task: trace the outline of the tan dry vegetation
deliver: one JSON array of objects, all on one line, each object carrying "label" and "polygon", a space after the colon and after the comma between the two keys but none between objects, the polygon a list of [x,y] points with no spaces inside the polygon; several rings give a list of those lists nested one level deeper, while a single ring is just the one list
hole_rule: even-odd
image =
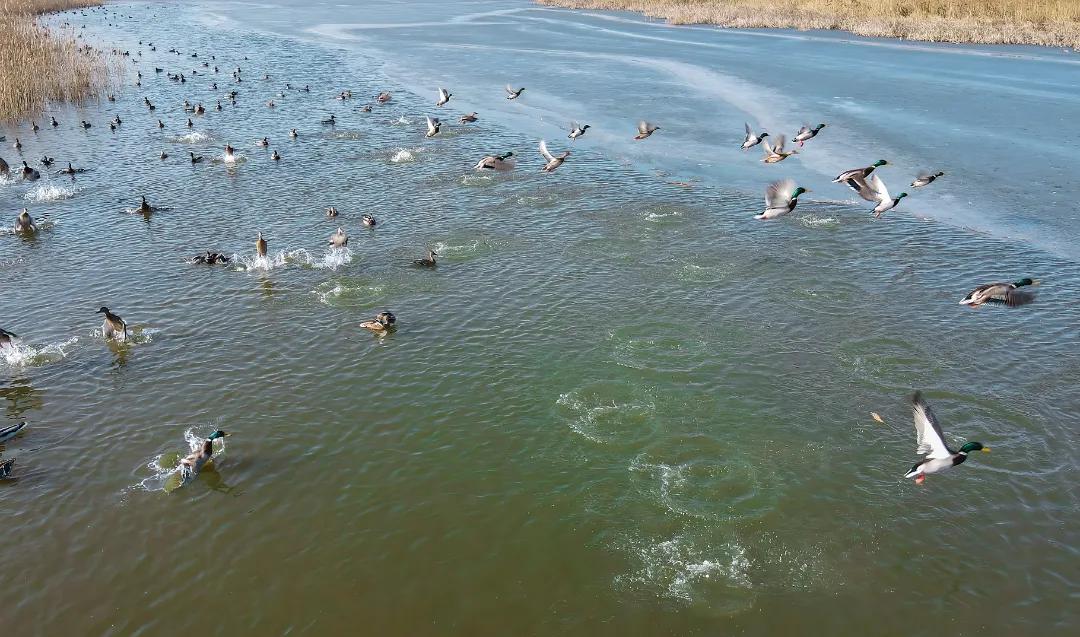
[{"label": "tan dry vegetation", "polygon": [[892,37],[935,42],[960,42],[994,44],[1026,44],[1080,48],[1080,0],[537,0],[542,4],[564,7],[632,11],[667,20],[674,24],[711,24],[735,28],[774,28],[842,30],[865,36]]},{"label": "tan dry vegetation", "polygon": [[51,102],[65,101],[78,102],[98,96],[110,86],[110,77],[120,66],[110,61],[105,54],[79,43],[74,32],[59,28],[48,28],[37,24],[37,16],[44,13],[100,4],[100,0],[0,0],[0,79],[0,120],[13,121],[38,114]]}]

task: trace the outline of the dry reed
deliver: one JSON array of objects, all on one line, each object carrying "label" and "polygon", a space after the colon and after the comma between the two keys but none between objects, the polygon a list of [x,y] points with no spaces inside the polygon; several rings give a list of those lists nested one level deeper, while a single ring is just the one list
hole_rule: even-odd
[{"label": "dry reed", "polygon": [[97,97],[111,85],[110,78],[120,65],[109,60],[104,53],[79,43],[74,31],[62,28],[41,26],[36,18],[44,13],[100,4],[100,0],[0,0],[0,79],[0,121],[13,121],[37,115],[51,102],[78,102]]},{"label": "dry reed", "polygon": [[774,28],[842,30],[865,36],[890,37],[924,41],[995,44],[1024,44],[1080,48],[1080,0],[537,0],[543,4],[562,7],[633,11],[664,19],[674,24],[710,24],[735,28]]}]

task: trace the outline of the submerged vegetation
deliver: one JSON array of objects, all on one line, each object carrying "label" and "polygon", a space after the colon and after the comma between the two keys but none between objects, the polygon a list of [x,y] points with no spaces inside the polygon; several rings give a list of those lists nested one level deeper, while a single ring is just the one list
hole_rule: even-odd
[{"label": "submerged vegetation", "polygon": [[50,101],[80,101],[97,96],[108,87],[112,66],[104,53],[80,43],[73,31],[40,25],[36,17],[45,13],[101,4],[99,0],[0,0],[0,79],[0,120],[14,120],[33,115],[43,110]]},{"label": "submerged vegetation", "polygon": [[673,24],[711,24],[735,28],[776,28],[841,30],[864,36],[902,38],[922,41],[997,44],[1026,44],[1080,48],[1080,1],[1076,0],[537,0],[544,4],[563,7],[635,11],[651,17],[663,18]]}]

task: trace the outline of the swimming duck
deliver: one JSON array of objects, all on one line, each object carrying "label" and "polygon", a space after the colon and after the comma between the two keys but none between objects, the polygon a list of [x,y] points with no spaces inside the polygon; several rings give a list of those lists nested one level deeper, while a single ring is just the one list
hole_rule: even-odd
[{"label": "swimming duck", "polygon": [[109,308],[102,306],[96,313],[104,314],[105,316],[102,326],[103,336],[106,338],[113,338],[118,341],[125,342],[128,337],[127,324],[123,319],[109,310]]},{"label": "swimming duck", "polygon": [[211,458],[213,454],[213,441],[217,439],[226,437],[228,433],[218,430],[209,435],[207,439],[204,441],[200,450],[192,453],[180,461],[180,467],[181,475],[186,478],[191,478],[197,475]]},{"label": "swimming duck", "polygon": [[1029,278],[1024,278],[1012,283],[996,283],[981,285],[969,292],[959,304],[975,308],[985,303],[1003,304],[1009,307],[1016,307],[1028,304],[1034,301],[1036,295],[1034,290],[1020,289],[1039,285],[1039,281]]},{"label": "swimming duck", "polygon": [[112,122],[112,123],[118,126],[122,124],[122,120],[121,119],[117,114]]},{"label": "swimming duck", "polygon": [[207,250],[204,255],[197,255],[189,259],[189,263],[196,264],[204,264],[213,265],[219,263],[225,264],[230,262],[231,258],[221,253],[212,252]]},{"label": "swimming duck", "polygon": [[275,108],[275,104],[273,100],[269,100],[266,105],[267,105],[268,108]]},{"label": "swimming duck", "polygon": [[262,147],[267,147],[269,142],[267,136],[256,142],[256,145]]},{"label": "swimming duck", "polygon": [[115,132],[117,128],[117,125],[111,122],[109,122],[109,127],[111,132]]},{"label": "swimming duck", "polygon": [[81,125],[84,130],[91,128],[93,126],[88,122],[82,119],[81,124]]},{"label": "swimming duck", "polygon": [[483,158],[475,165],[474,170],[488,170],[505,171],[512,170],[515,165],[512,161],[506,161],[513,156],[513,152],[508,152],[504,154],[492,156],[487,156]]},{"label": "swimming duck", "polygon": [[414,265],[422,267],[436,267],[437,265],[435,257],[438,257],[437,253],[433,250],[429,249],[427,257],[419,259],[414,260],[413,263]]},{"label": "swimming duck", "polygon": [[201,156],[197,156],[191,151],[189,151],[190,160],[192,164],[194,164],[199,163],[203,161],[203,157]]},{"label": "swimming duck", "polygon": [[0,157],[0,175],[8,175],[10,171],[10,167],[8,163]]},{"label": "swimming duck", "polygon": [[920,171],[917,177],[910,185],[911,187],[918,188],[924,187],[934,182],[939,177],[944,176],[944,172],[931,173],[927,171]]},{"label": "swimming duck", "polygon": [[642,140],[647,138],[652,135],[655,131],[660,130],[660,127],[643,120],[638,122],[638,134],[633,138],[636,140]]},{"label": "swimming duck", "polygon": [[761,143],[769,134],[763,131],[761,134],[755,134],[752,130],[748,123],[744,123],[746,135],[741,147],[744,150],[748,149]]},{"label": "swimming duck", "polygon": [[15,334],[0,327],[0,349],[9,348],[14,348],[14,339],[19,337]]},{"label": "swimming duck", "polygon": [[346,247],[348,243],[348,237],[345,233],[342,227],[339,227],[335,233],[329,237],[329,245],[336,248]]},{"label": "swimming duck", "polygon": [[546,161],[546,165],[542,168],[542,172],[552,172],[561,166],[570,155],[571,151],[565,151],[558,157],[554,156],[548,149],[544,140],[541,140],[539,146],[539,151]]},{"label": "swimming duck", "polygon": [[235,149],[230,145],[232,144],[227,144],[224,151],[224,161],[231,162],[235,161]]},{"label": "swimming duck", "polygon": [[294,139],[298,137],[298,133],[296,129],[292,128],[289,134],[290,137]]},{"label": "swimming duck", "polygon": [[378,313],[374,320],[362,322],[360,327],[376,332],[387,332],[393,329],[396,322],[396,318],[392,312],[386,311]]},{"label": "swimming duck", "polygon": [[335,115],[331,114],[329,118],[325,120],[322,120],[321,124],[328,125],[334,125],[336,124],[336,120]]},{"label": "swimming duck", "polygon": [[67,167],[60,170],[58,174],[74,175],[84,173],[88,169],[80,168],[74,168],[70,161]]},{"label": "swimming duck", "polygon": [[471,113],[460,116],[459,122],[462,124],[471,123],[475,123],[478,119],[476,111]]},{"label": "swimming duck", "polygon": [[40,161],[41,164],[46,167],[50,167],[54,162],[54,158],[51,158],[46,155],[41,158]]},{"label": "swimming duck", "polygon": [[158,120],[158,128],[160,129],[164,129],[165,127],[164,123],[159,119]]},{"label": "swimming duck", "polygon": [[360,108],[360,112],[367,113],[373,112],[372,111],[372,107],[370,104],[366,104]]},{"label": "swimming duck", "polygon": [[201,103],[196,106],[195,111],[194,111],[196,115],[204,115],[206,111],[204,106]]},{"label": "swimming duck", "polygon": [[32,131],[36,133],[36,131],[37,133],[40,129],[35,120],[35,122],[32,123]]},{"label": "swimming duck", "polygon": [[148,215],[156,211],[157,208],[149,204],[145,196],[142,196],[140,205],[137,209],[137,212],[144,215]]},{"label": "swimming duck", "polygon": [[22,147],[22,146],[21,142],[19,138],[16,138],[13,147],[15,150],[20,151]]},{"label": "swimming duck", "polygon": [[847,170],[839,174],[833,181],[833,183],[845,183],[858,192],[857,184],[847,183],[851,180],[857,178],[867,178],[877,168],[889,164],[886,160],[881,159],[871,165],[866,167]]},{"label": "swimming duck", "polygon": [[907,197],[908,193],[901,193],[893,199],[884,183],[877,174],[873,174],[868,178],[855,177],[845,182],[858,192],[861,197],[869,201],[874,201],[877,205],[871,210],[878,219],[884,213],[896,207],[903,198]]},{"label": "swimming duck", "polygon": [[40,177],[40,173],[35,169],[29,166],[25,160],[21,163],[23,163],[23,168],[21,172],[21,175],[24,180],[31,181],[37,181]]},{"label": "swimming duck", "polygon": [[806,125],[803,126],[793,138],[792,141],[796,143],[801,147],[803,146],[805,142],[817,136],[818,134],[827,124],[822,123],[817,126],[812,128]]},{"label": "swimming duck", "polygon": [[372,215],[368,214],[363,214],[361,219],[362,225],[370,228],[374,228],[377,224],[376,219]]},{"label": "swimming duck", "polygon": [[769,164],[778,163],[798,152],[797,150],[785,151],[784,146],[786,142],[785,136],[780,135],[775,138],[776,142],[773,146],[767,141],[761,141],[764,152],[764,157],[762,161]]},{"label": "swimming duck", "polygon": [[265,257],[267,254],[267,243],[260,230],[257,234],[256,247],[257,255],[260,257]]},{"label": "swimming duck", "polygon": [[300,90],[304,92],[310,93],[311,89],[310,90],[310,85],[306,85],[301,89]]},{"label": "swimming duck", "polygon": [[12,439],[25,429],[27,425],[26,420],[7,427],[0,428],[0,443],[4,443]]},{"label": "swimming duck", "polygon": [[379,93],[376,98],[376,101],[381,104],[387,103],[392,100],[392,93],[384,91]]},{"label": "swimming duck", "polygon": [[50,122],[52,127],[58,127],[59,125],[58,121],[54,117],[50,117],[51,122]]},{"label": "swimming duck", "polygon": [[189,128],[193,128],[194,125],[192,120],[189,117],[187,120],[187,127]]},{"label": "swimming duck", "polygon": [[273,151],[272,152],[271,159],[275,161],[280,161],[281,157],[278,152],[275,150]]},{"label": "swimming duck", "polygon": [[766,208],[764,212],[754,217],[756,219],[773,219],[787,214],[794,210],[797,205],[799,196],[809,190],[797,186],[795,181],[790,179],[783,179],[772,183],[766,188],[765,196]]},{"label": "swimming duck", "polygon": [[444,105],[449,102],[453,94],[448,92],[446,88],[438,88],[438,99],[435,105],[438,107],[442,107]]},{"label": "swimming duck", "polygon": [[569,139],[575,140],[585,134],[590,125],[586,124],[584,125],[580,125],[575,122],[572,124],[571,131],[568,136]]},{"label": "swimming duck", "polygon": [[168,158],[168,154],[164,151],[161,151],[160,155],[159,156],[161,160],[164,160]]},{"label": "swimming duck", "polygon": [[505,86],[505,90],[507,94],[506,99],[509,100],[513,100],[517,98],[522,94],[525,89],[524,87],[516,90],[514,89],[509,84]]},{"label": "swimming duck", "polygon": [[925,454],[925,458],[916,464],[905,474],[905,478],[915,477],[915,484],[922,484],[925,480],[926,475],[943,471],[966,461],[968,453],[980,450],[988,454],[991,449],[978,442],[968,442],[957,451],[951,450],[947,445],[939,422],[920,392],[916,392],[911,400],[917,437],[917,453]]},{"label": "swimming duck", "polygon": [[17,234],[31,235],[37,232],[38,228],[34,223],[32,218],[28,212],[28,209],[24,208],[17,217],[14,227],[14,232]]},{"label": "swimming duck", "polygon": [[326,217],[331,218],[335,218],[339,216],[339,213],[336,207],[331,206],[331,207],[326,208]]},{"label": "swimming duck", "polygon": [[215,109],[218,111],[222,111],[223,107],[220,100],[217,100],[216,103]]},{"label": "swimming duck", "polygon": [[440,119],[436,118],[426,117],[427,125],[427,132],[425,136],[429,138],[434,136],[439,133],[441,125]]}]

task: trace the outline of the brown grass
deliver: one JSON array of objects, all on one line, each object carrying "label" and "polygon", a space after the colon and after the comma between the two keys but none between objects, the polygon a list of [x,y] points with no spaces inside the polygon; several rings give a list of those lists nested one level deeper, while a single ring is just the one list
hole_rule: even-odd
[{"label": "brown grass", "polygon": [[45,27],[38,24],[37,16],[43,13],[100,4],[100,0],[0,0],[0,79],[0,121],[10,121],[38,115],[51,102],[65,101],[78,102],[97,97],[110,86],[110,75],[119,66],[109,61],[105,54],[79,43],[73,30]]},{"label": "brown grass", "polygon": [[537,0],[544,4],[563,7],[635,11],[652,17],[663,18],[674,24],[710,24],[738,28],[774,28],[842,30],[865,36],[893,37],[924,41],[996,44],[1026,44],[1080,48],[1080,0]]}]

